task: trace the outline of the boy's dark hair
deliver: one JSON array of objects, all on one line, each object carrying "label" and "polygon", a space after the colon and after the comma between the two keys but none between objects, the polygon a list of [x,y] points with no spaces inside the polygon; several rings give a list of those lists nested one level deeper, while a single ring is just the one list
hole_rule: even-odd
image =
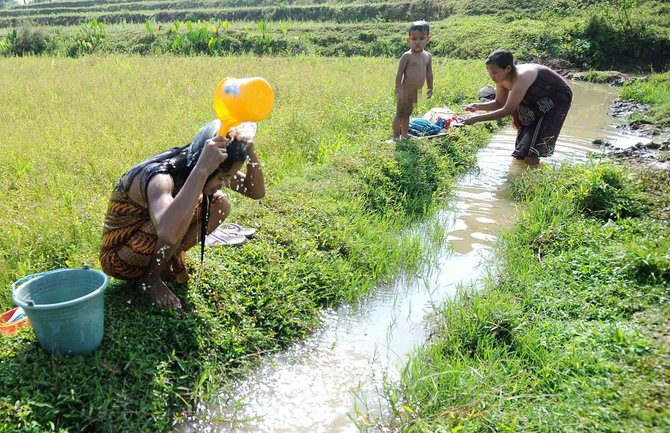
[{"label": "boy's dark hair", "polygon": [[428,22],[422,20],[420,21],[416,21],[411,24],[409,28],[409,32],[410,36],[413,31],[419,31],[426,34],[427,35],[429,35],[429,31],[430,27]]},{"label": "boy's dark hair", "polygon": [[504,69],[510,65],[513,72],[515,69],[515,61],[513,55],[510,50],[504,49],[499,49],[490,53],[485,62],[486,66],[487,65],[493,64],[502,69]]}]

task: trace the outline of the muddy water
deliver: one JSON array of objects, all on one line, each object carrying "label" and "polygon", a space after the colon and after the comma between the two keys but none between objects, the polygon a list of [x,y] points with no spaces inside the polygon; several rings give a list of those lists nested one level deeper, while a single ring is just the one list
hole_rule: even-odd
[{"label": "muddy water", "polygon": [[[505,195],[509,179],[520,174],[527,167],[510,156],[514,146],[515,131],[509,127],[495,135],[488,146],[478,153],[478,168],[461,179],[454,195],[443,211],[424,224],[440,224],[447,233],[448,241],[422,273],[408,278],[400,278],[393,284],[378,288],[372,297],[355,307],[349,306],[323,313],[323,328],[310,339],[267,359],[246,378],[221,390],[197,417],[180,427],[185,432],[256,432],[327,433],[359,431],[357,410],[372,418],[386,416],[386,406],[379,393],[385,380],[394,382],[411,349],[425,340],[424,320],[432,306],[453,295],[460,284],[476,284],[484,274],[492,243],[500,231],[511,224],[516,211]],[[606,114],[609,103],[615,96],[615,90],[606,86],[573,82],[574,102],[553,156],[544,162],[551,164],[586,159],[593,139],[602,138],[621,146],[631,145],[646,139],[626,136],[613,125],[617,122]]]}]

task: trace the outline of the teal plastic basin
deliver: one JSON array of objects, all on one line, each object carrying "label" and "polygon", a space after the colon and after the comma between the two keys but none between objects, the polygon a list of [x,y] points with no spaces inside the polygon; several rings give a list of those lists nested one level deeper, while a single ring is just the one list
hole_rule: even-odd
[{"label": "teal plastic basin", "polygon": [[104,293],[109,281],[108,276],[100,271],[86,267],[79,269],[60,269],[27,276],[16,281],[12,287],[12,301],[25,310],[40,345],[46,352],[73,355],[95,351],[101,343],[104,332]]}]

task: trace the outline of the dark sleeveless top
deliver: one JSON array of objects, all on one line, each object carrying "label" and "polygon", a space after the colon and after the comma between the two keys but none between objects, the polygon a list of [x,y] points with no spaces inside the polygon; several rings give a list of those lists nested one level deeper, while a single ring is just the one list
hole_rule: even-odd
[{"label": "dark sleeveless top", "polygon": [[564,78],[549,68],[541,66],[535,80],[528,89],[515,114],[521,124],[527,126],[532,124],[556,106],[562,106],[571,102],[572,98],[572,92],[568,84]]}]

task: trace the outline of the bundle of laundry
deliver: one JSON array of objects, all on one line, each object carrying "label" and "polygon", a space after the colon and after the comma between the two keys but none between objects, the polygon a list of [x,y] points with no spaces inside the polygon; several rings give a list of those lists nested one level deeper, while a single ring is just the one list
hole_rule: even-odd
[{"label": "bundle of laundry", "polygon": [[420,118],[414,118],[410,119],[408,133],[411,135],[420,137],[437,135],[448,130],[452,126],[463,126],[463,120],[461,117],[453,115],[449,115],[445,117],[437,116],[431,118],[435,121],[428,120],[426,117]]},{"label": "bundle of laundry", "polygon": [[489,85],[486,86],[481,88],[478,92],[478,96],[480,101],[485,102],[494,100],[496,96],[496,89],[493,87]]},{"label": "bundle of laundry", "polygon": [[435,135],[439,133],[443,128],[435,124],[424,118],[411,118],[409,123],[409,127],[408,134],[415,136],[426,136]]}]

